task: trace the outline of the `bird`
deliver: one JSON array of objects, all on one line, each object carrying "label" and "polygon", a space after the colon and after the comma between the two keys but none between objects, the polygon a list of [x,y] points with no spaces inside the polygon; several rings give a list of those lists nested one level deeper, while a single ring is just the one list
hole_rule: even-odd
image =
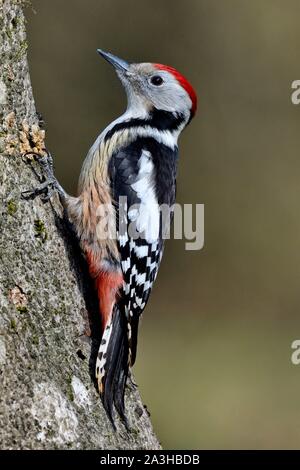
[{"label": "bird", "polygon": [[175,202],[178,159],[178,137],[194,116],[197,108],[197,95],[189,81],[173,67],[157,63],[130,63],[108,52],[98,49],[98,53],[114,68],[125,90],[127,98],[127,107],[124,113],[107,126],[100,134],[90,149],[82,165],[76,197],[67,195],[53,175],[53,166],[49,165],[48,180],[58,191],[87,262],[97,295],[101,320],[101,340],[95,366],[95,377],[104,408],[114,427],[114,406],[123,423],[128,426],[124,398],[127,379],[136,359],[139,321],[147,303],[161,262],[164,248],[164,229],[160,207],[164,205],[170,209],[171,219]]}]

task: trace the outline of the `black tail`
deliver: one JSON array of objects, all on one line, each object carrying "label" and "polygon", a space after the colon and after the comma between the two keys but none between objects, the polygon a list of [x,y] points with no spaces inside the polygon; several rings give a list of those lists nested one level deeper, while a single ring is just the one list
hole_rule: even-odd
[{"label": "black tail", "polygon": [[104,332],[99,350],[96,368],[96,374],[103,405],[115,429],[113,414],[113,403],[125,425],[128,429],[128,424],[125,412],[124,399],[125,387],[128,374],[129,362],[129,351],[127,331],[126,318],[125,314],[120,312],[119,306],[115,305],[112,315],[112,319],[107,326]]},{"label": "black tail", "polygon": [[131,368],[134,364],[136,359],[137,350],[138,334],[139,320],[139,316],[135,316],[137,317],[131,317],[130,328],[131,334],[130,332],[129,349],[129,356],[130,364]]}]

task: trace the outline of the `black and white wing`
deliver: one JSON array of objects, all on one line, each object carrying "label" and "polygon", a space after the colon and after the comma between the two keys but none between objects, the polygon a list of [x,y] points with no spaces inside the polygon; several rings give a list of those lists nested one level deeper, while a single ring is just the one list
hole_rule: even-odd
[{"label": "black and white wing", "polygon": [[124,278],[124,284],[119,303],[127,318],[130,364],[134,365],[136,354],[139,318],[147,303],[163,254],[162,219],[160,208],[160,204],[166,204],[171,207],[175,201],[177,151],[157,143],[154,139],[139,139],[115,153],[112,157],[109,170],[113,197],[116,205],[118,226],[118,244],[120,253],[121,265]]}]

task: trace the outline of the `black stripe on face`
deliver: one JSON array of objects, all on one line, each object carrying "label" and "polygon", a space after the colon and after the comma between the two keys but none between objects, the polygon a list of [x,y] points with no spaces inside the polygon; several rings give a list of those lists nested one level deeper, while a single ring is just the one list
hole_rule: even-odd
[{"label": "black stripe on face", "polygon": [[118,123],[110,130],[106,133],[104,140],[107,141],[113,136],[115,132],[131,128],[140,127],[144,127],[149,126],[160,131],[168,130],[172,132],[172,131],[176,131],[185,120],[184,114],[178,113],[173,113],[168,111],[160,110],[153,108],[149,115],[148,119],[133,118],[127,121],[122,122]]}]

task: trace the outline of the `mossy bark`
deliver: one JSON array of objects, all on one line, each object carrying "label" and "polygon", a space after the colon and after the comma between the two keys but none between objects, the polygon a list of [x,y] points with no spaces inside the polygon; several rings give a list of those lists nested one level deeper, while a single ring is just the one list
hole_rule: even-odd
[{"label": "mossy bark", "polygon": [[39,172],[39,165],[22,158],[22,153],[30,148],[40,152],[44,145],[44,132],[40,127],[32,93],[26,53],[27,47],[23,6],[24,2],[16,0],[0,0],[0,205],[1,209],[0,224],[0,448],[5,449],[41,449],[60,448],[83,449],[158,449],[159,444],[155,436],[146,410],[135,387],[128,387],[126,394],[126,405],[132,430],[128,433],[117,419],[117,432],[113,431],[104,411],[92,379],[93,357],[97,341],[97,324],[92,289],[89,282],[84,261],[74,239],[63,221],[62,209],[56,195],[46,204],[39,198],[32,200],[23,200],[20,192],[37,186],[38,178],[32,170],[32,165]]}]

